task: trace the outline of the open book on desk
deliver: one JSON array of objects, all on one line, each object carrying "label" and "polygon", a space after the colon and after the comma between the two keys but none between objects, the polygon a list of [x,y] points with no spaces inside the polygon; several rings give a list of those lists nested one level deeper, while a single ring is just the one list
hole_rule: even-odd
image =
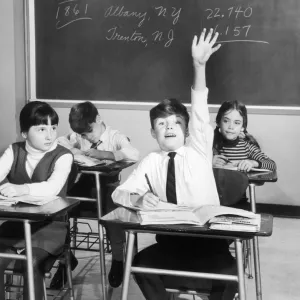
[{"label": "open book on desk", "polygon": [[20,202],[23,203],[35,205],[40,206],[57,199],[60,197],[56,196],[40,197],[27,195],[16,197],[7,197],[0,195],[0,206],[10,206],[15,205]]},{"label": "open book on desk", "polygon": [[74,157],[74,161],[78,164],[82,166],[86,166],[89,167],[93,166],[104,165],[106,164],[105,161],[96,159],[96,158],[89,157],[81,154],[75,154]]},{"label": "open book on desk", "polygon": [[139,210],[137,212],[141,225],[162,224],[188,224],[200,226],[207,226],[212,229],[219,230],[257,232],[260,228],[260,215],[247,211],[230,207],[209,205],[202,205],[204,206],[190,208],[177,206],[177,209],[165,209]]}]

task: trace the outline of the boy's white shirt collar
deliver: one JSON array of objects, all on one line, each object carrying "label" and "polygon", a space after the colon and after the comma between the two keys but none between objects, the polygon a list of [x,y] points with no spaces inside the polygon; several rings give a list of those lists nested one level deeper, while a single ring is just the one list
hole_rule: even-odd
[{"label": "boy's white shirt collar", "polygon": [[176,152],[177,155],[184,156],[184,151],[185,145],[182,146],[176,150],[172,151],[167,151],[161,150],[162,154],[166,156],[171,152]]}]

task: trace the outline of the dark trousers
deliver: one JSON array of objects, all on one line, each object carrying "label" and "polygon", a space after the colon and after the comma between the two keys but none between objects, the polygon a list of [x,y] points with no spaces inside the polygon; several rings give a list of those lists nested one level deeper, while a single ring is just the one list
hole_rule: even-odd
[{"label": "dark trousers", "polygon": [[[107,214],[117,208],[117,206],[113,201],[111,196],[113,192],[119,184],[118,175],[112,177],[110,176],[104,176],[100,177],[102,194],[101,193],[102,205],[102,210],[103,214]],[[111,246],[112,254],[112,258],[119,261],[123,260],[123,247],[125,240],[125,234],[121,227],[117,225],[113,224],[106,227],[107,236],[110,242]],[[95,177],[92,175],[82,174],[79,180],[67,194],[71,196],[86,197],[96,197],[96,188]],[[97,206],[96,202],[81,202],[79,206],[78,206],[71,212],[70,217],[97,218]]]},{"label": "dark trousers", "polygon": [[[231,255],[228,249],[228,241],[224,240],[205,239],[201,238],[170,236],[157,236],[158,243],[144,249],[135,256],[133,264],[137,266],[186,271],[195,271],[233,275],[237,274],[235,260]],[[238,289],[237,283],[205,279],[196,279],[184,277],[151,274],[135,273],[134,276],[144,296],[148,300],[169,300],[168,295],[165,288],[190,289],[198,291],[205,291],[210,293],[210,300],[232,300]]]},{"label": "dark trousers", "polygon": [[[44,290],[43,289],[43,280],[45,272],[48,271],[47,265],[53,265],[55,258],[45,250],[38,248],[32,248],[33,260],[33,269],[35,293],[35,299],[43,299]],[[0,300],[5,300],[4,277],[4,272],[9,264],[13,260],[6,258],[0,258]],[[19,264],[17,268],[23,273],[24,277],[24,281],[23,300],[29,300],[28,291],[28,287],[27,289],[28,282],[26,262],[24,261],[19,261],[15,264]],[[15,254],[17,249],[0,244],[0,251],[6,253]]]}]

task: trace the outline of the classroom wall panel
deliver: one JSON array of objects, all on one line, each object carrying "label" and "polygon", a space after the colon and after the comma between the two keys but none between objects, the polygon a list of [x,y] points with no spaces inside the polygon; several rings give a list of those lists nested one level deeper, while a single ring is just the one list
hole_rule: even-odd
[{"label": "classroom wall panel", "polygon": [[16,137],[15,112],[16,112],[15,95],[15,74],[14,37],[14,17],[13,2],[8,0],[0,1],[0,47],[1,51],[0,60],[0,110],[1,117],[0,118],[0,150],[1,152],[6,148],[8,144],[14,141]]},{"label": "classroom wall panel", "polygon": [[0,153],[10,144],[20,138],[18,120],[19,112],[24,105],[26,100],[25,91],[25,52],[24,29],[24,5],[23,1],[17,0],[0,0],[0,47],[1,45],[0,64],[1,67],[0,72]]}]

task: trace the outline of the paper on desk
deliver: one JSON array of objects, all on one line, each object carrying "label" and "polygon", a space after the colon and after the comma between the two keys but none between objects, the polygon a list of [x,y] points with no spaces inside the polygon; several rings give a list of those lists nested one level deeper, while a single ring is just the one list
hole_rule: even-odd
[{"label": "paper on desk", "polygon": [[[238,171],[238,167],[233,165],[229,163],[229,164],[223,166],[222,168],[224,169]],[[251,168],[250,172],[272,172],[272,171],[267,169]]]},{"label": "paper on desk", "polygon": [[191,211],[192,209],[191,207],[183,206],[181,206],[166,202],[162,201],[159,201],[158,205],[156,207],[150,208],[141,208],[137,206],[135,206],[125,207],[136,211]]},{"label": "paper on desk", "polygon": [[90,166],[103,165],[107,164],[104,162],[106,161],[96,159],[96,158],[89,157],[81,154],[75,154],[74,157],[74,161],[79,164],[83,166],[92,167]]},{"label": "paper on desk", "polygon": [[27,195],[16,197],[6,197],[2,195],[0,195],[0,205],[11,206],[16,204],[19,202],[35,205],[40,206],[52,201],[53,201],[59,198],[58,196],[39,197],[35,196],[31,196]]}]

